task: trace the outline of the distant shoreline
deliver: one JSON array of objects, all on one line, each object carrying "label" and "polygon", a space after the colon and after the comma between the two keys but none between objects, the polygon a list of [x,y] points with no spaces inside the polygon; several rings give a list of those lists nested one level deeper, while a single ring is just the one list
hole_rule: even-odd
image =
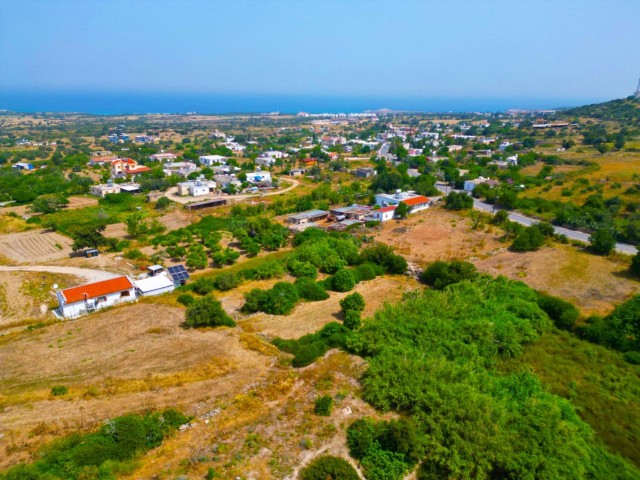
[{"label": "distant shoreline", "polygon": [[230,94],[138,93],[90,92],[44,92],[0,91],[0,109],[18,113],[72,113],[110,116],[115,115],[179,114],[194,113],[204,115],[229,114],[264,114],[274,112],[287,115],[301,112],[314,113],[359,113],[384,109],[412,113],[462,113],[481,112],[486,113],[503,112],[511,109],[536,110],[578,106],[596,102],[602,99],[516,98],[421,97],[286,95]]}]

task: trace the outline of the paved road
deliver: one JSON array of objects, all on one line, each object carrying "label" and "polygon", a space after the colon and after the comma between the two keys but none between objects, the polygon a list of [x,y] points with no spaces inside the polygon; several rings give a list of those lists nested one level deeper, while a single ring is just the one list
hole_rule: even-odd
[{"label": "paved road", "polygon": [[378,152],[378,157],[383,158],[384,158],[388,161],[392,161],[395,160],[395,155],[389,153],[390,144],[387,142],[383,142]]},{"label": "paved road", "polygon": [[[566,228],[554,226],[555,233],[567,236],[567,238],[585,243],[589,243],[590,235],[579,231],[571,230]],[[530,226],[539,222],[539,220],[523,215],[517,212],[509,212],[509,218],[510,220],[523,225]],[[635,255],[638,251],[634,246],[622,243],[616,243],[616,251],[626,254]],[[494,206],[474,198],[474,208],[480,210],[494,213],[496,210]],[[451,187],[438,183],[436,186],[440,191],[446,194],[452,190]],[[455,191],[462,192],[460,190]]]},{"label": "paved road", "polygon": [[0,272],[5,271],[18,271],[41,272],[68,274],[82,277],[89,282],[94,282],[111,279],[120,276],[120,275],[110,272],[99,270],[72,267],[56,266],[47,266],[42,265],[38,266],[0,266]]}]

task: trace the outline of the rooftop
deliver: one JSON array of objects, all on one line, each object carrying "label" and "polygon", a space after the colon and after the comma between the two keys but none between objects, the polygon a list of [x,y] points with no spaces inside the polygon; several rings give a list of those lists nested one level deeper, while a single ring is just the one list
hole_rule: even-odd
[{"label": "rooftop", "polygon": [[130,279],[126,276],[122,276],[111,279],[61,290],[60,293],[67,303],[73,303],[88,299],[94,298],[130,289],[134,287]]}]

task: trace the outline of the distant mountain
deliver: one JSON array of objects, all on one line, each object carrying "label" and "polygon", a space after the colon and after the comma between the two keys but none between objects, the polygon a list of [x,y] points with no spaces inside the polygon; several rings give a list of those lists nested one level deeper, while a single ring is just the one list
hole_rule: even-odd
[{"label": "distant mountain", "polygon": [[573,108],[564,111],[563,113],[569,116],[582,117],[589,117],[600,120],[620,122],[628,127],[640,127],[640,98],[631,96],[624,99],[618,99],[602,103]]}]

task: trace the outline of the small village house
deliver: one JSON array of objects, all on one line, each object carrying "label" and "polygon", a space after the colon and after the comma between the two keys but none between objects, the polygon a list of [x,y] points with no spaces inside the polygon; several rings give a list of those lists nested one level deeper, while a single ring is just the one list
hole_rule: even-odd
[{"label": "small village house", "polygon": [[59,304],[59,311],[64,318],[72,318],[104,308],[136,300],[136,290],[134,285],[127,275],[114,278],[98,282],[90,283],[57,291],[56,293]]}]

